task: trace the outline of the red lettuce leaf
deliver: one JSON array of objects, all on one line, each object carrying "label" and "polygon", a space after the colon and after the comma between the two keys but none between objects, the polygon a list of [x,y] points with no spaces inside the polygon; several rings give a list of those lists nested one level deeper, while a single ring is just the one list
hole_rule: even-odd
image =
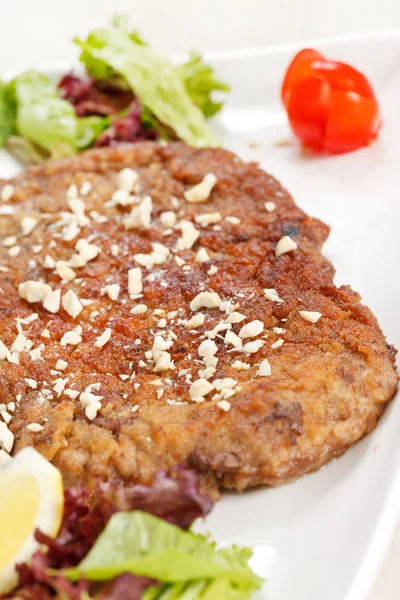
[{"label": "red lettuce leaf", "polygon": [[135,142],[141,140],[154,140],[158,139],[159,135],[158,131],[153,127],[144,125],[142,121],[142,110],[138,100],[134,99],[130,105],[126,113],[122,116],[114,116],[108,129],[103,132],[97,139],[95,143],[96,147],[107,146],[111,146],[125,142]]},{"label": "red lettuce leaf", "polygon": [[70,72],[62,78],[58,85],[61,92],[62,97],[67,100],[74,106],[77,116],[89,116],[93,115],[106,116],[119,112],[129,106],[133,99],[133,93],[129,90],[122,89],[107,82],[101,80],[97,80],[88,76],[80,77]]},{"label": "red lettuce leaf", "polygon": [[158,582],[150,579],[124,574],[105,584],[93,584],[83,580],[75,584],[60,576],[49,575],[48,569],[61,569],[78,565],[89,551],[113,514],[120,511],[142,510],[187,530],[196,518],[203,517],[209,513],[213,505],[213,501],[199,492],[197,474],[184,465],[178,465],[170,471],[158,471],[155,475],[151,486],[138,485],[124,486],[114,481],[99,484],[99,489],[91,496],[82,485],[65,490],[63,521],[57,537],[53,539],[37,530],[34,537],[46,548],[36,552],[29,563],[24,563],[17,566],[19,581],[17,589],[7,597],[14,598],[17,591],[18,598],[25,600],[48,600],[56,597],[80,600],[83,591],[88,591],[91,596],[103,600],[140,600],[144,590],[150,586],[156,586]]},{"label": "red lettuce leaf", "polygon": [[154,580],[142,577],[137,577],[129,573],[125,573],[101,586],[99,592],[94,592],[97,600],[140,600],[144,591],[149,587],[154,587],[158,585],[158,582]]},{"label": "red lettuce leaf", "polygon": [[[110,127],[100,135],[95,142],[95,146],[109,146],[124,142],[133,142],[145,139],[154,140],[159,137],[158,131],[149,124],[143,122],[142,110],[139,101],[134,96],[131,90],[123,89],[109,82],[88,76],[80,77],[70,72],[62,78],[58,86],[60,90],[62,97],[73,105],[78,117],[91,116],[113,116]],[[122,116],[121,111],[126,111]]]},{"label": "red lettuce leaf", "polygon": [[199,492],[197,474],[184,465],[178,465],[169,472],[161,470],[156,473],[151,486],[135,485],[128,487],[116,487],[114,483],[102,484],[101,491],[108,500],[110,506],[114,506],[116,510],[141,510],[176,525],[185,530],[189,528],[195,519],[206,516],[212,509],[213,501]]}]

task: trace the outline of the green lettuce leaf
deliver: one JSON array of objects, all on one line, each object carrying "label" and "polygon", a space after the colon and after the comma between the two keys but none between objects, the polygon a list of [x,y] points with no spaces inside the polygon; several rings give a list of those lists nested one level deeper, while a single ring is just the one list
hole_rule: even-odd
[{"label": "green lettuce leaf", "polygon": [[229,86],[217,78],[213,68],[205,63],[199,53],[192,52],[188,61],[177,68],[188,92],[189,96],[207,118],[211,117],[221,110],[223,102],[215,102],[212,98],[211,94],[215,91],[219,91],[226,92],[230,90]]},{"label": "green lettuce leaf", "polygon": [[[55,159],[72,155],[90,146],[95,140],[108,126],[110,121],[109,117],[92,116],[88,117],[77,117],[73,106],[67,101],[62,99],[57,88],[51,80],[45,75],[36,71],[28,71],[14,78],[6,87],[10,107],[14,107],[14,126],[9,125],[5,135],[7,147],[22,163],[38,163],[50,158]],[[0,91],[0,124],[2,123],[1,116],[1,88]],[[6,122],[11,123],[11,116]]]},{"label": "green lettuce leaf", "polygon": [[85,65],[89,73],[96,78],[113,79],[117,75],[122,76],[140,100],[143,106],[155,116],[163,125],[172,129],[178,137],[187,143],[196,146],[210,146],[217,145],[217,141],[207,124],[204,116],[199,108],[193,103],[180,74],[176,66],[138,38],[137,33],[129,35],[125,22],[119,19],[108,29],[101,29],[90,33],[86,40],[74,40],[82,49],[80,59]]},{"label": "green lettuce leaf", "polygon": [[206,580],[192,581],[185,583],[168,584],[158,588],[149,588],[143,595],[142,600],[246,600],[251,597],[251,593],[256,590],[258,586],[252,589],[248,586],[246,590],[237,588],[227,577],[221,577],[216,579]]},{"label": "green lettuce leaf", "polygon": [[17,160],[23,164],[39,164],[51,158],[55,159],[69,156],[73,153],[70,145],[59,142],[53,145],[51,155],[50,152],[34,143],[22,136],[18,135],[10,135],[6,141],[6,147]]},{"label": "green lettuce leaf", "polygon": [[1,81],[0,82],[0,147],[4,146],[7,139],[13,132],[15,127],[15,106],[10,96],[8,85]]},{"label": "green lettuce leaf", "polygon": [[109,126],[111,119],[110,117],[91,116],[81,117],[77,118],[77,132],[76,145],[79,150],[82,150],[89,147],[105,129]]},{"label": "green lettuce leaf", "polygon": [[56,87],[48,77],[36,71],[28,71],[11,80],[10,87],[11,92],[14,96],[17,109],[16,120],[16,127],[17,133],[43,148],[53,155],[58,145],[69,146],[71,154],[75,153],[77,132],[77,118],[73,106],[68,102],[60,98]]},{"label": "green lettuce leaf", "polygon": [[[140,511],[120,512],[114,515],[88,554],[78,567],[64,570],[62,574],[73,580],[77,580],[82,576],[89,580],[98,581],[105,581],[127,572],[140,576],[150,577],[172,585],[157,590],[153,589],[149,591],[146,600],[179,598],[183,599],[202,598],[209,600],[220,598],[244,599],[250,597],[250,593],[260,586],[261,580],[253,573],[248,565],[248,560],[251,555],[251,550],[234,548],[216,551],[215,544],[206,537],[185,531],[151,515]],[[218,590],[230,591],[231,595],[215,595],[214,589]]]}]

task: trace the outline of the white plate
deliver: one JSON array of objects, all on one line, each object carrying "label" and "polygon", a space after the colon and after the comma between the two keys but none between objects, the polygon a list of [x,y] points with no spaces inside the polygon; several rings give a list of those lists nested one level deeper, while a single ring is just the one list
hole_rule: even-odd
[{"label": "white plate", "polygon": [[[224,145],[240,154],[243,158],[257,160],[288,188],[301,208],[332,226],[332,232],[324,252],[337,267],[337,283],[350,283],[361,295],[377,316],[389,342],[400,348],[400,292],[398,230],[400,219],[399,173],[400,169],[400,113],[398,109],[400,94],[400,33],[358,36],[291,46],[209,55],[221,76],[232,84],[232,92],[222,115],[215,120],[215,128]],[[398,516],[400,504],[400,403],[394,402],[383,417],[377,430],[344,456],[319,472],[277,489],[256,490],[242,495],[229,494],[218,504],[205,525],[220,540],[252,545],[269,544],[277,551],[276,560],[263,596],[271,600],[362,600],[366,598],[383,557]],[[378,142],[368,148],[352,154],[334,157],[303,157],[296,143],[278,148],[275,141],[291,137],[279,99],[281,77],[294,51],[306,45],[317,47],[331,57],[344,60],[366,72],[373,82],[382,106],[384,125]],[[0,175],[7,176],[16,171],[16,164],[3,153],[0,157]]]}]

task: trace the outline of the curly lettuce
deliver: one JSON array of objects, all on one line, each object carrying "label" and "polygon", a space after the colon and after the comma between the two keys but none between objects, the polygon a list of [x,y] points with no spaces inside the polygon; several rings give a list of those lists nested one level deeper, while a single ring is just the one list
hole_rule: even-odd
[{"label": "curly lettuce", "polygon": [[126,573],[157,580],[162,583],[161,587],[151,588],[144,595],[144,600],[152,600],[168,598],[216,600],[222,598],[237,600],[244,600],[251,597],[252,593],[260,587],[262,581],[250,569],[248,562],[252,554],[251,550],[234,547],[217,551],[215,544],[207,537],[187,531],[147,513],[137,511],[116,513],[110,520],[90,551],[77,567],[64,570],[62,574],[75,582],[82,577],[90,581],[106,581]]},{"label": "curly lettuce", "polygon": [[115,80],[116,76],[122,78],[140,100],[143,107],[149,112],[163,125],[171,129],[178,138],[193,146],[216,146],[218,142],[208,125],[204,115],[198,106],[193,102],[184,81],[185,76],[179,71],[175,65],[144,42],[136,34],[129,34],[124,21],[116,20],[111,27],[97,30],[90,33],[86,40],[74,40],[83,49],[80,58],[89,73],[95,78]]},{"label": "curly lettuce", "polygon": [[[0,147],[5,146],[24,163],[37,163],[78,153],[89,147],[148,139],[181,140],[192,146],[217,146],[218,142],[205,120],[215,114],[222,108],[222,102],[213,95],[228,91],[229,87],[217,77],[212,67],[204,63],[199,53],[192,53],[188,61],[181,65],[176,65],[160,54],[145,41],[137,31],[129,31],[126,19],[118,16],[109,28],[92,31],[85,40],[74,40],[81,48],[80,59],[92,79],[82,75],[81,86],[77,85],[67,93],[44,74],[34,70],[24,72],[8,83],[0,83]],[[122,95],[127,104],[115,103],[115,111],[104,113],[104,104]],[[132,129],[130,121],[133,106],[138,106],[137,127]],[[79,102],[85,106],[85,112],[78,111]],[[81,80],[75,75],[75,83]]]}]

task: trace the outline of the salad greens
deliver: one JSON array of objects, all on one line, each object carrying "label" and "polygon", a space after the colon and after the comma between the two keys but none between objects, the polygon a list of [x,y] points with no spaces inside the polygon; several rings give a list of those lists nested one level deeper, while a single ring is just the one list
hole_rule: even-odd
[{"label": "salad greens", "polygon": [[216,145],[217,141],[209,128],[201,111],[192,101],[179,71],[175,65],[141,40],[140,44],[129,34],[121,20],[116,20],[111,28],[98,30],[91,33],[86,40],[75,40],[82,48],[81,60],[90,74],[97,78],[112,78],[116,74],[121,76],[140,99],[144,107],[152,113],[159,121],[173,130],[179,138],[191,145],[202,146]]},{"label": "salad greens", "polygon": [[[74,86],[72,95],[44,74],[31,70],[21,74],[8,83],[0,83],[0,146],[5,145],[24,162],[35,162],[75,154],[93,145],[150,139],[160,136],[164,139],[179,139],[193,146],[219,145],[205,119],[217,114],[223,104],[212,97],[213,92],[227,92],[230,88],[218,79],[212,67],[205,64],[198,53],[191,53],[189,61],[181,65],[175,65],[145,42],[137,31],[130,32],[125,17],[116,17],[110,27],[92,31],[85,40],[75,39],[81,50],[80,59],[86,70],[86,79],[74,77],[82,87]],[[135,117],[129,116],[131,107],[129,103],[110,112],[103,112],[108,99],[126,91],[129,99],[139,107],[139,123],[135,123]],[[79,107],[83,96],[93,112],[80,112]],[[78,101],[73,93],[81,95]],[[124,117],[130,118],[125,126]],[[114,117],[118,124],[113,128]],[[107,137],[101,137],[106,130]]]},{"label": "salad greens", "polygon": [[90,581],[106,581],[127,572],[136,575],[159,580],[163,586],[147,590],[143,596],[144,600],[161,600],[188,599],[219,600],[223,598],[235,600],[244,600],[251,597],[252,592],[260,587],[261,581],[250,569],[248,561],[252,553],[250,549],[233,547],[217,551],[214,543],[204,536],[187,531],[149,514],[137,510],[128,512],[118,512],[110,520],[90,551],[77,567],[64,570],[61,574],[74,581],[82,577]]},{"label": "salad greens", "polygon": [[184,83],[191,100],[198,106],[206,118],[213,116],[221,110],[223,105],[223,101],[217,102],[214,101],[211,94],[214,91],[228,92],[230,90],[229,86],[218,79],[215,74],[213,68],[203,62],[200,54],[196,52],[191,52],[189,61],[177,67],[179,73]]},{"label": "salad greens", "polygon": [[[16,155],[24,161],[39,162],[47,158],[58,158],[74,154],[80,149],[88,147],[93,141],[108,125],[108,120],[97,116],[87,117],[77,117],[73,105],[61,98],[56,87],[47,76],[36,71],[32,70],[15,77],[5,88],[8,98],[7,110],[12,117],[9,121],[8,135],[3,138]],[[9,135],[14,131],[19,135]]]},{"label": "salad greens", "polygon": [[15,123],[15,110],[9,94],[9,90],[7,85],[0,81],[0,147],[4,145],[7,138],[10,136],[14,129]]}]

